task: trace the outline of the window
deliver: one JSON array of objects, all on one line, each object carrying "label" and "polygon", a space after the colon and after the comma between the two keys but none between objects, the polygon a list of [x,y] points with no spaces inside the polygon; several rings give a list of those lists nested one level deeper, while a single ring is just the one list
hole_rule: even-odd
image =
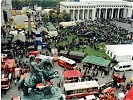
[{"label": "window", "polygon": [[107,54],[109,54],[109,50],[108,49]]},{"label": "window", "polygon": [[127,68],[127,66],[123,66],[123,68]]},{"label": "window", "polygon": [[127,65],[127,67],[130,67],[130,65]]},{"label": "window", "polygon": [[116,55],[114,55],[113,59],[117,58],[116,57]]},{"label": "window", "polygon": [[123,66],[118,67],[121,69],[122,67]]}]

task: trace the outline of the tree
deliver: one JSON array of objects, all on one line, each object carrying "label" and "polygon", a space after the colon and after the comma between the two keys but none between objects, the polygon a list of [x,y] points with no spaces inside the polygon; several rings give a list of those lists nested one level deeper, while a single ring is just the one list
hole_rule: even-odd
[{"label": "tree", "polygon": [[64,21],[70,21],[71,19],[70,13],[64,13],[63,17]]},{"label": "tree", "polygon": [[52,13],[51,16],[51,22],[55,22],[53,23],[58,22],[57,19],[57,13]]},{"label": "tree", "polygon": [[43,20],[45,23],[49,21],[50,19],[48,13],[44,13],[46,14],[43,14]]}]

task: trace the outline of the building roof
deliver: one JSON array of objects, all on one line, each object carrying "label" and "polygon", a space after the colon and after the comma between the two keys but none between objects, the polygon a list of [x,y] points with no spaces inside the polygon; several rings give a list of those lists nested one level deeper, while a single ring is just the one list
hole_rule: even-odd
[{"label": "building roof", "polygon": [[79,77],[81,77],[81,74],[79,70],[68,70],[63,72],[64,78]]},{"label": "building roof", "polygon": [[92,2],[86,2],[88,3],[84,2],[60,2],[61,5],[70,6],[83,6],[94,5],[94,3]]},{"label": "building roof", "polygon": [[60,2],[61,5],[70,6],[83,6],[81,5],[85,6],[92,5],[105,4],[109,5],[112,4],[126,4],[129,2],[127,1],[122,1],[118,0],[120,1],[114,0],[116,1],[112,0],[114,1],[110,0],[109,0],[107,4],[107,1],[104,0],[100,1],[102,0],[98,1],[99,0],[94,1],[90,0],[91,1],[86,0],[85,1],[75,2]]},{"label": "building roof", "polygon": [[95,81],[84,81],[86,82],[82,82],[70,83],[64,84],[65,90],[66,91],[74,90],[83,89],[91,88],[95,87],[99,87],[98,83]]},{"label": "building roof", "polygon": [[106,45],[106,48],[108,48],[108,50],[112,51],[113,54],[119,56],[132,55],[133,57],[133,45],[131,44],[125,44],[121,45]]}]

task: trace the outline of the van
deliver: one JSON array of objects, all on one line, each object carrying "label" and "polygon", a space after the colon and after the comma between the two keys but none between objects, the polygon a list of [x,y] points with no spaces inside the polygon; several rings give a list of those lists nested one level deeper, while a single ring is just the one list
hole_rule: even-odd
[{"label": "van", "polygon": [[122,62],[118,63],[115,67],[114,65],[114,70],[116,71],[120,71],[133,70],[133,62]]}]

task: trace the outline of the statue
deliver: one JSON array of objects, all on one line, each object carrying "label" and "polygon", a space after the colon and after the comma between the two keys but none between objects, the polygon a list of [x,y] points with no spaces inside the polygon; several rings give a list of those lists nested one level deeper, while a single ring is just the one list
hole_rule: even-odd
[{"label": "statue", "polygon": [[[41,98],[47,97],[48,98],[52,98],[57,97],[62,94],[59,88],[55,87],[52,85],[49,86],[48,87],[47,82],[50,82],[50,80],[57,77],[58,78],[59,76],[58,71],[54,71],[52,70],[53,66],[53,62],[52,61],[49,57],[42,60],[41,61],[40,68],[38,67],[36,61],[35,63],[35,58],[32,54],[29,58],[29,64],[31,68],[30,71],[29,75],[19,81],[18,86],[22,89],[23,93],[23,96],[22,97],[26,100],[26,99],[28,100],[28,99],[32,100],[31,98],[34,96],[30,96],[30,98],[28,97],[31,93],[28,92],[28,89],[31,88],[32,94],[33,95],[40,99]],[[43,83],[45,87],[41,90],[38,90],[36,87],[36,85],[39,83]],[[55,97],[52,97],[53,96]]]}]

